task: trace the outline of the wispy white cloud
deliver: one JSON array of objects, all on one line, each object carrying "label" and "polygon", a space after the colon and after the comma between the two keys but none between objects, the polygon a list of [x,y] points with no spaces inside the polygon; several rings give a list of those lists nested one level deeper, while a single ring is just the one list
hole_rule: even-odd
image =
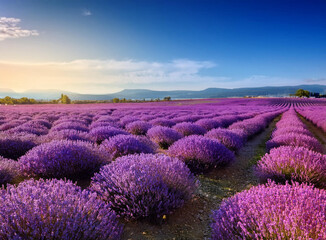
[{"label": "wispy white cloud", "polygon": [[68,62],[27,63],[0,62],[0,74],[7,76],[5,81],[0,79],[0,83],[6,81],[3,85],[9,88],[17,88],[21,89],[32,88],[59,88],[67,90],[72,90],[84,92],[110,92],[111,88],[117,89],[146,86],[153,89],[157,86],[165,85],[164,89],[173,89],[175,85],[185,89],[202,88],[210,86],[217,82],[225,81],[229,78],[214,76],[204,76],[200,73],[203,69],[207,69],[215,67],[215,63],[208,61],[196,61],[185,59],[179,59],[166,62],[156,62],[129,60],[101,60],[81,59]]},{"label": "wispy white cloud", "polygon": [[86,9],[85,8],[82,12],[82,15],[85,16],[91,16],[92,14],[92,12],[90,10]]},{"label": "wispy white cloud", "polygon": [[21,21],[21,19],[15,18],[0,17],[0,41],[3,40],[10,38],[18,38],[22,37],[35,36],[39,35],[38,31],[34,30],[31,30],[23,29],[19,26],[18,26]]}]

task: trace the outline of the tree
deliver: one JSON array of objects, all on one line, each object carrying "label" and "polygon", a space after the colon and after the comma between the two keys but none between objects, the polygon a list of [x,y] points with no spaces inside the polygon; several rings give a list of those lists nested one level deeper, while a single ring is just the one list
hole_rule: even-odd
[{"label": "tree", "polygon": [[310,92],[306,90],[302,89],[298,89],[295,94],[295,96],[301,97],[305,97],[309,98],[310,94]]},{"label": "tree", "polygon": [[113,98],[112,101],[114,103],[119,103],[120,102],[119,98]]},{"label": "tree", "polygon": [[166,97],[165,96],[163,100],[166,101],[170,101],[171,99],[171,97],[169,96]]},{"label": "tree", "polygon": [[61,101],[62,104],[70,104],[71,102],[71,100],[67,95],[61,94],[61,98],[58,100]]}]

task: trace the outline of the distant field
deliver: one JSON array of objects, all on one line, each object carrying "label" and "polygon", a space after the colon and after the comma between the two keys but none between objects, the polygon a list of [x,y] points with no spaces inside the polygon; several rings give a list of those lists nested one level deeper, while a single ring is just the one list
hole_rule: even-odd
[{"label": "distant field", "polygon": [[143,103],[44,105],[34,105],[0,106],[0,183],[3,187],[0,196],[0,239],[326,239],[326,99],[274,98],[230,98],[226,99],[206,99]]}]

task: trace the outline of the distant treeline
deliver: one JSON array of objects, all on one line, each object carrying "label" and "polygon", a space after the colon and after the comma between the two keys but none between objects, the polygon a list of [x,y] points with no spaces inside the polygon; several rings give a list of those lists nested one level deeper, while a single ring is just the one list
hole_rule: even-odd
[{"label": "distant treeline", "polygon": [[326,98],[326,94],[322,94],[313,92],[309,92],[308,90],[300,89],[298,89],[295,94],[290,94],[290,96],[294,96],[302,98],[303,97],[307,98],[311,97],[318,98]]},{"label": "distant treeline", "polygon": [[0,98],[0,104],[10,105],[27,104],[81,104],[102,103],[136,103],[149,102],[170,101],[172,97],[165,97],[161,100],[160,98],[147,100],[143,99],[144,100],[135,100],[123,98],[114,98],[111,100],[71,100],[67,95],[61,94],[60,98],[56,100],[36,100],[32,98],[23,97],[21,98],[14,98],[7,96],[3,98]]}]

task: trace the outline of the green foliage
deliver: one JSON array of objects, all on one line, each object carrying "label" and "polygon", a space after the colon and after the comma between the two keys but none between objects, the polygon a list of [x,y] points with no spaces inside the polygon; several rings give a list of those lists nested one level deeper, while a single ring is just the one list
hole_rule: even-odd
[{"label": "green foliage", "polygon": [[67,95],[61,94],[61,99],[60,97],[59,102],[61,102],[63,104],[70,104],[71,102],[71,100]]},{"label": "green foliage", "polygon": [[302,89],[298,89],[295,94],[295,96],[302,97],[309,97],[310,96],[310,92],[306,90]]},{"label": "green foliage", "polygon": [[17,104],[33,104],[37,103],[35,99],[31,98],[23,97],[19,99],[12,98],[8,96],[4,97],[6,98],[0,98],[0,104],[14,105]]},{"label": "green foliage", "polygon": [[171,99],[171,97],[169,96],[166,97],[165,96],[163,100],[166,101],[170,101]]}]

